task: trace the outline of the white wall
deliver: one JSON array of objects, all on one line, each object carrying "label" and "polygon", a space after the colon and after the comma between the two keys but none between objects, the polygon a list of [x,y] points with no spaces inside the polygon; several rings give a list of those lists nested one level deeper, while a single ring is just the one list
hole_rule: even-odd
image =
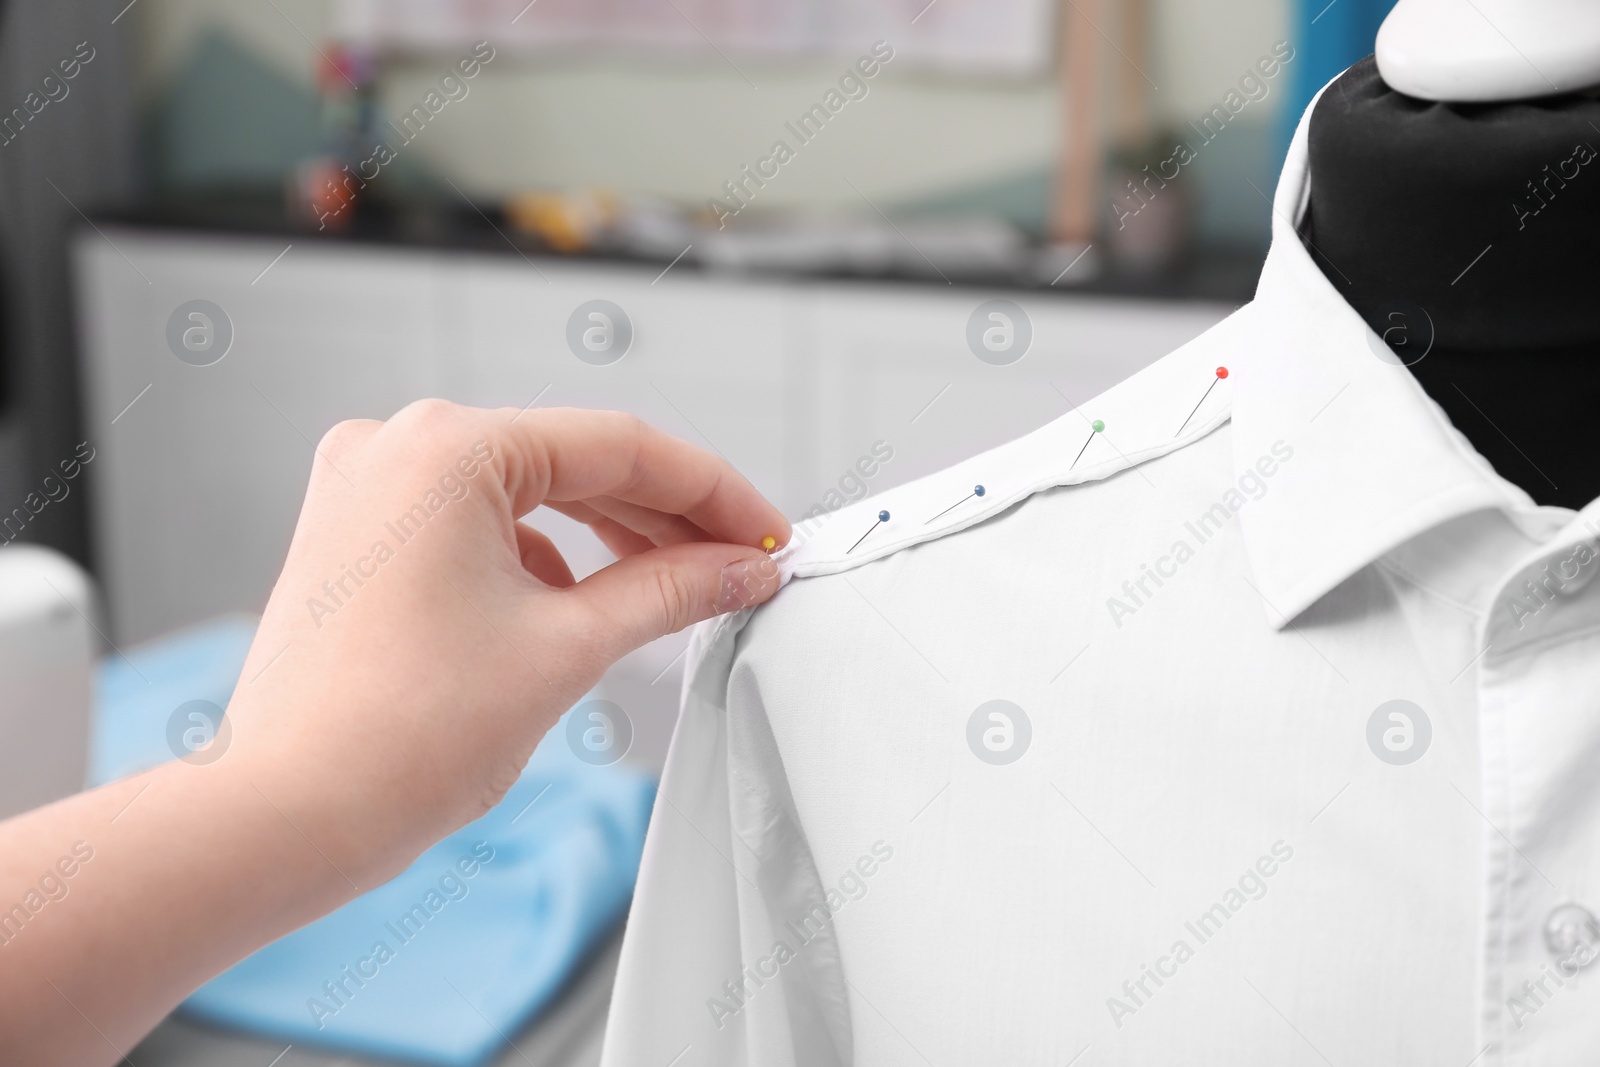
[{"label": "white wall", "polygon": [[[1269,53],[1274,44],[1290,37],[1289,0],[1151,0],[1153,21],[1157,28],[1153,50],[1153,77],[1160,88],[1154,96],[1154,111],[1159,118],[1178,124],[1197,117],[1218,102],[1258,58]],[[1281,76],[1271,101],[1286,87]]]},{"label": "white wall", "polygon": [[[816,100],[843,69],[839,62],[769,64],[739,59],[757,91],[715,57],[705,63],[535,60],[507,56],[497,59],[458,108],[446,113],[411,147],[420,159],[473,193],[494,194],[533,186],[598,184],[701,202],[781,135],[782,122]],[[845,177],[870,197],[911,199],[1047,166],[1053,160],[1056,105],[1052,82],[947,81],[891,64],[873,84],[871,96],[850,106],[763,194],[770,205],[853,206],[858,202]],[[1208,110],[1253,61],[1287,33],[1287,0],[1153,0],[1152,109],[1159,118],[1180,121]],[[142,0],[145,42],[144,90],[153,94],[183,61],[202,34],[220,27],[297,82],[311,83],[316,57],[307,40],[322,41],[331,25],[331,0],[273,0],[273,4],[199,0]],[[389,76],[385,96],[396,111],[418,102],[447,56],[435,63],[417,61]],[[1107,49],[1108,65],[1122,61]]]},{"label": "white wall", "polygon": [[[782,125],[820,100],[846,65],[769,67],[740,63],[760,89],[756,91],[726,67],[624,66],[609,63],[558,65],[497,71],[480,86],[481,99],[467,98],[455,122],[437,124],[440,138],[416,142],[434,168],[460,173],[482,191],[502,191],[537,184],[578,184],[605,180],[631,190],[658,193],[701,203],[781,139],[796,144]],[[867,196],[914,197],[1009,174],[1048,162],[1053,149],[1045,133],[1054,127],[1055,101],[1049,84],[975,86],[935,81],[890,64],[870,83],[870,95],[848,106],[760,195],[762,203],[861,206],[846,178]],[[424,67],[390,79],[389,101],[410,107],[428,90],[432,71]]]}]

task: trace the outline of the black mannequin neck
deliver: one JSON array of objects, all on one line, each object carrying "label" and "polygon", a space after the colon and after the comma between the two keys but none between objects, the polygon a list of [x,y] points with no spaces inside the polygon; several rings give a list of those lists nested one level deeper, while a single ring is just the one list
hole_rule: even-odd
[{"label": "black mannequin neck", "polygon": [[1300,230],[1315,260],[1336,288],[1379,336],[1386,336],[1423,387],[1496,470],[1543,503],[1580,508],[1600,495],[1600,459],[1581,442],[1600,411],[1600,104],[1588,95],[1489,105],[1446,105],[1415,100],[1387,88],[1370,57],[1349,69],[1322,94],[1309,128],[1310,201]]}]

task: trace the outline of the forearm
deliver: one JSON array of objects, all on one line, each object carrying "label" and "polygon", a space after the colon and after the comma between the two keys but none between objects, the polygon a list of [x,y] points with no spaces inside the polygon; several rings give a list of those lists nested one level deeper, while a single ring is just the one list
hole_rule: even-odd
[{"label": "forearm", "polygon": [[37,1065],[114,1063],[190,991],[257,947],[317,917],[355,895],[356,888],[315,845],[318,823],[267,773],[226,758],[214,765],[198,766],[175,762],[0,823],[0,1047],[3,1061]]}]

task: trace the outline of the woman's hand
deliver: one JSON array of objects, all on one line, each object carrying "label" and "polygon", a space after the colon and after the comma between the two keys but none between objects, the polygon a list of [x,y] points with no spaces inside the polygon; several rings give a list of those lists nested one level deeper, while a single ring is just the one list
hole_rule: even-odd
[{"label": "woman's hand", "polygon": [[[777,587],[776,569],[760,546],[763,536],[786,542],[789,524],[727,463],[624,414],[581,410],[481,411],[428,400],[408,407],[386,423],[351,421],[333,429],[319,447],[300,521],[228,714],[233,732],[229,754],[286,790],[284,803],[304,808],[321,847],[373,881],[396,873],[433,841],[482,814],[510,788],[539,739],[624,653],[718,613],[765,600]],[[578,584],[549,539],[516,519],[544,504],[589,524],[620,560]]]},{"label": "woman's hand", "polygon": [[[214,760],[174,762],[0,823],[0,1061],[43,1065],[113,1063],[193,988],[259,947],[397,874],[430,844],[484,812],[510,788],[539,739],[618,657],[648,641],[712,615],[763,601],[778,588],[777,568],[759,545],[789,537],[784,518],[726,463],[622,414],[571,410],[484,411],[431,401],[411,405],[387,422],[342,423],[322,440],[289,554],[232,699]],[[586,522],[620,558],[578,584],[548,539],[516,519],[544,504]],[[39,886],[66,886],[46,900]]]}]

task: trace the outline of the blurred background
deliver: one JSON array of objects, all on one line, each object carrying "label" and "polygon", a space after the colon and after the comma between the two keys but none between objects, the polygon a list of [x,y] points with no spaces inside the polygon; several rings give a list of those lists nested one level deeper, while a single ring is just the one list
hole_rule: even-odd
[{"label": "blurred background", "polygon": [[[178,710],[200,700],[222,711],[289,538],[317,439],[342,418],[381,418],[424,395],[483,405],[621,407],[727,457],[791,515],[817,516],[1035,429],[1197,335],[1249,298],[1268,241],[1271,193],[1294,122],[1319,86],[1370,49],[1386,0],[118,0],[87,3],[3,0],[0,26],[0,676],[12,693],[3,814],[188,749],[169,740]],[[357,1061],[592,1063],[642,823],[586,886],[605,879],[615,904],[583,923],[476,1046],[374,1044],[355,1023],[336,1051]],[[662,764],[676,709],[682,636],[645,648],[614,668],[595,699],[625,737],[605,759],[575,749],[583,782],[613,800],[601,772],[647,783]],[[251,1008],[278,994],[263,978],[167,1024],[136,1053],[138,1064],[267,1063],[299,1030]],[[539,516],[582,577],[609,557],[571,522]],[[316,1033],[281,1053],[283,1064],[333,1062]],[[443,941],[469,959],[484,927],[466,921]]]}]

